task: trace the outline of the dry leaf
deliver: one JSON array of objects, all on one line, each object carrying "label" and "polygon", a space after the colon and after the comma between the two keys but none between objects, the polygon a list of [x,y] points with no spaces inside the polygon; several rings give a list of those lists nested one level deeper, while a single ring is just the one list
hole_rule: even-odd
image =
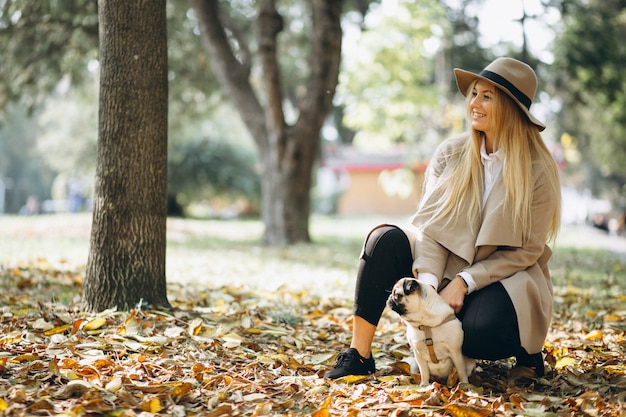
[{"label": "dry leaf", "polygon": [[67,399],[75,395],[80,396],[92,389],[92,385],[82,380],[72,380],[55,392],[52,396],[58,399]]},{"label": "dry leaf", "polygon": [[448,404],[443,409],[453,417],[486,417],[491,415],[492,411],[486,408],[468,405],[454,404]]},{"label": "dry leaf", "polygon": [[82,328],[83,330],[87,331],[99,329],[106,324],[106,319],[102,318],[103,317],[99,317],[86,323]]},{"label": "dry leaf", "polygon": [[48,336],[63,333],[70,328],[70,324],[65,324],[60,326],[44,331],[43,335]]},{"label": "dry leaf", "polygon": [[[63,280],[71,291],[78,291],[76,274],[42,271],[32,268],[24,272],[22,288],[17,294],[15,285],[4,285],[0,297],[6,306],[0,329],[0,413],[11,414],[16,406],[33,414],[98,415],[125,417],[150,414],[219,416],[234,415],[328,415],[458,416],[507,415],[533,416],[574,415],[619,415],[626,378],[623,357],[626,330],[614,319],[625,316],[618,295],[605,299],[600,308],[589,308],[591,289],[556,289],[555,316],[544,351],[548,366],[545,378],[519,379],[519,386],[508,384],[509,361],[482,361],[470,379],[471,384],[418,386],[419,375],[411,375],[407,364],[399,360],[410,354],[404,329],[393,314],[383,313],[373,347],[378,364],[375,376],[351,376],[332,381],[322,377],[336,356],[347,347],[352,317],[348,299],[325,299],[310,293],[295,293],[281,289],[268,292],[228,287],[193,292],[185,286],[168,288],[168,296],[174,308],[171,312],[142,310],[126,312],[111,310],[90,317],[76,307],[37,301],[41,293],[51,293],[44,287]],[[296,326],[271,319],[285,310],[299,321]],[[0,279],[16,280],[10,269],[0,270]],[[584,310],[577,312],[572,303],[584,304]],[[46,330],[47,323],[57,326]]]}]

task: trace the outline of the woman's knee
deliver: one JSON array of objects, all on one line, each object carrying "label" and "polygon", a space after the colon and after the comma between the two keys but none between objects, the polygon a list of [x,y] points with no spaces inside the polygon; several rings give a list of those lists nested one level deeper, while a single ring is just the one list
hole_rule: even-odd
[{"label": "woman's knee", "polygon": [[365,241],[361,258],[366,259],[372,256],[374,250],[384,250],[388,248],[396,248],[400,245],[409,243],[407,236],[401,229],[393,225],[381,225],[371,230],[367,236]]}]

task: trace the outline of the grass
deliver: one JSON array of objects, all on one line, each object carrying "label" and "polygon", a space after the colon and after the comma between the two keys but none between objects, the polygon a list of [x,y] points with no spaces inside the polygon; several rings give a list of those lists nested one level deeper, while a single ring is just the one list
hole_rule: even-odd
[{"label": "grass", "polygon": [[[222,220],[168,219],[167,278],[170,284],[191,284],[205,288],[227,285],[237,285],[271,290],[282,287],[311,291],[323,290],[338,296],[351,298],[359,255],[364,237],[373,226],[384,222],[403,223],[405,218],[388,218],[380,216],[360,217],[333,217],[313,216],[310,228],[313,244],[303,244],[286,247],[266,247],[258,244],[264,228],[259,220]],[[91,214],[57,215],[33,217],[0,216],[0,265],[9,266],[31,265],[36,262],[45,262],[58,269],[77,270],[84,268],[88,254]],[[592,229],[565,226],[551,262],[554,286],[585,289],[592,295],[611,295],[617,292],[626,293],[625,239],[615,238],[611,240]]]}]

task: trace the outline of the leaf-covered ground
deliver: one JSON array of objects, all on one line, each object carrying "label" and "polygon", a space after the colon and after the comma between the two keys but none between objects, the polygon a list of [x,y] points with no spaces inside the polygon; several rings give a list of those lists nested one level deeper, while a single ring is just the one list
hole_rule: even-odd
[{"label": "leaf-covered ground", "polygon": [[[216,416],[310,415],[315,416],[488,416],[493,415],[548,416],[626,416],[626,323],[626,263],[606,251],[563,248],[557,250],[552,267],[555,280],[556,302],[552,329],[544,349],[547,365],[545,378],[536,379],[506,361],[481,362],[467,386],[448,386],[444,380],[420,388],[418,375],[412,375],[404,358],[410,356],[403,329],[394,314],[386,312],[380,325],[374,348],[378,371],[375,376],[328,381],[322,376],[350,341],[351,294],[293,288],[278,285],[260,286],[220,283],[207,275],[201,285],[197,280],[169,282],[168,297],[174,308],[169,311],[107,311],[97,314],[80,312],[80,296],[84,268],[47,261],[45,257],[26,263],[0,265],[0,415],[133,416],[137,415]],[[270,271],[302,272],[292,262],[303,264],[309,270],[311,264],[330,263],[336,271],[343,269],[342,249],[331,244],[271,251],[246,244],[228,249],[235,253],[244,250],[261,252]],[[353,252],[358,246],[345,241],[346,252]],[[187,251],[207,249],[196,242]]]}]

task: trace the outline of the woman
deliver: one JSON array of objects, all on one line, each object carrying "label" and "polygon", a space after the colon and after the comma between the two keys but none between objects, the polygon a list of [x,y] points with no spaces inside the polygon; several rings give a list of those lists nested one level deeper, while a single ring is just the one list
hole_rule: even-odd
[{"label": "woman", "polygon": [[497,58],[478,74],[458,69],[454,70],[458,87],[466,99],[470,132],[447,140],[438,147],[427,169],[422,199],[409,229],[384,224],[371,231],[365,241],[358,271],[355,294],[352,341],[349,349],[341,353],[335,367],[324,376],[333,379],[348,375],[365,375],[376,371],[371,346],[376,328],[393,284],[402,277],[414,276],[421,282],[432,285],[453,309],[463,324],[464,333],[463,354],[474,359],[496,360],[516,356],[516,365],[532,368],[539,377],[545,372],[541,350],[546,337],[552,314],[552,287],[547,263],[552,253],[547,243],[555,238],[560,224],[560,187],[557,166],[539,134],[546,127],[529,112],[537,87],[536,75],[530,66],[513,58]]}]

